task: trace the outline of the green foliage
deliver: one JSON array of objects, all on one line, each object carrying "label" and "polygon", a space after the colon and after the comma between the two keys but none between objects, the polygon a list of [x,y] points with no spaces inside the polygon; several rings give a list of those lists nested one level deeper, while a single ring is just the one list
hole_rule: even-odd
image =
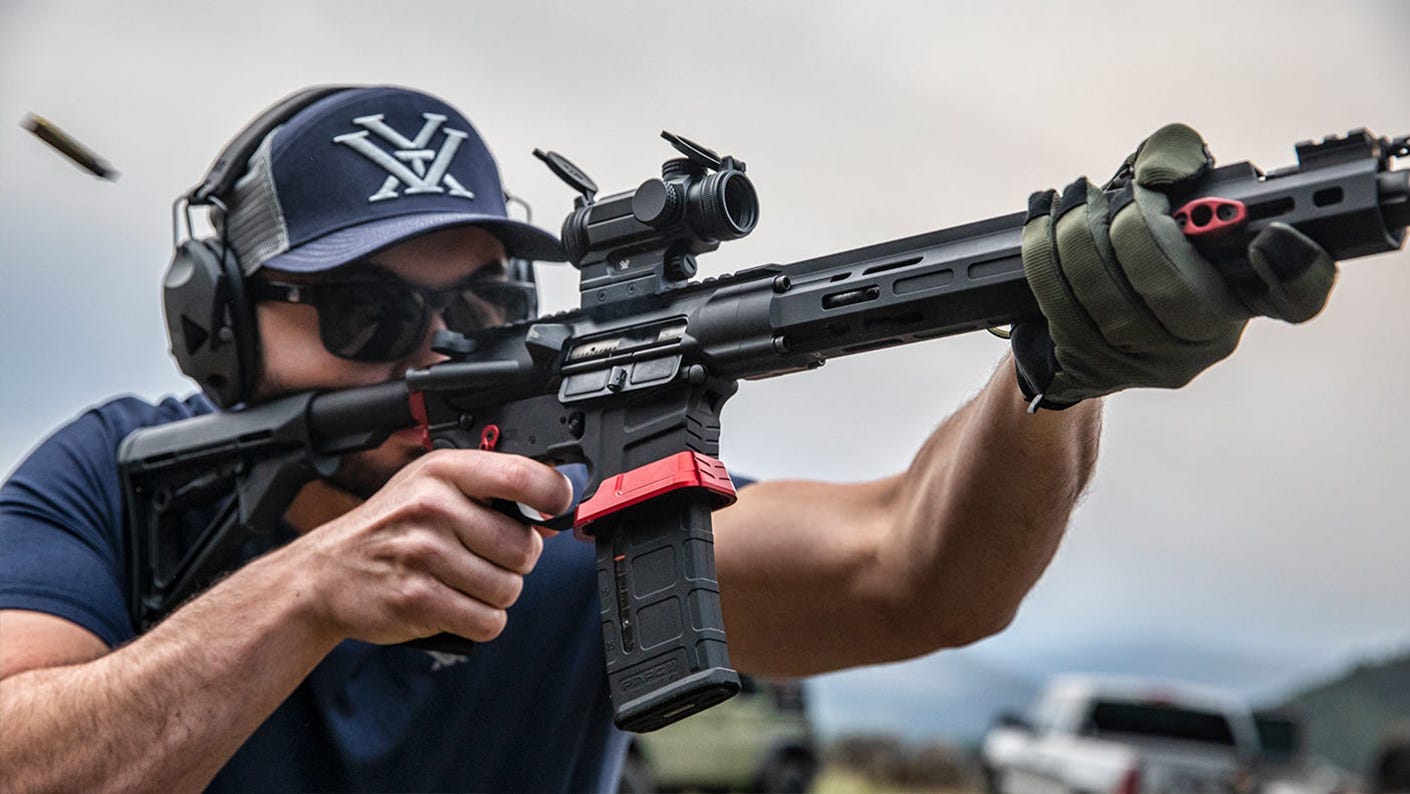
[{"label": "green foliage", "polygon": [[1361,664],[1335,679],[1309,688],[1293,696],[1277,707],[1301,717],[1305,723],[1306,747],[1311,757],[1325,760],[1361,775],[1369,775],[1378,749],[1385,740],[1410,724],[1410,652],[1384,661]]}]

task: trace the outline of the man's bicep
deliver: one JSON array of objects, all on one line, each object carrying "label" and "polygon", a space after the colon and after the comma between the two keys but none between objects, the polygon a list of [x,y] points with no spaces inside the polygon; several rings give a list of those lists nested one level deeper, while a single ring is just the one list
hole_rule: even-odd
[{"label": "man's bicep", "polygon": [[106,654],[109,647],[97,635],[73,622],[47,613],[26,610],[6,609],[0,611],[0,679],[29,670],[87,662]]}]

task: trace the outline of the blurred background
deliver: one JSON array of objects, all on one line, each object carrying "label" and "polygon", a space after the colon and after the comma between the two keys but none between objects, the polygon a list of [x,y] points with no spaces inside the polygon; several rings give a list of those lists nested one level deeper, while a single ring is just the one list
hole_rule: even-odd
[{"label": "blurred background", "polygon": [[[1250,160],[1268,170],[1294,162],[1293,143],[1362,126],[1390,136],[1410,133],[1408,6],[1402,2],[968,3],[415,3],[111,3],[9,0],[0,5],[0,470],[8,471],[56,425],[119,392],[154,398],[191,390],[167,356],[158,285],[171,251],[170,201],[200,178],[218,148],[263,106],[312,83],[400,83],[437,93],[465,111],[496,152],[508,189],[530,201],[537,223],[556,230],[573,197],[529,152],[536,146],[563,152],[610,192],[639,184],[671,151],[657,136],[663,127],[747,160],[763,206],[758,231],[701,260],[703,275],[795,260],[1021,210],[1029,192],[1088,174],[1103,180],[1144,135],[1173,119],[1200,129],[1221,161]],[[1303,704],[1312,750],[1356,773],[1364,773],[1373,742],[1409,711],[1410,491],[1410,378],[1403,339],[1410,300],[1410,253],[1347,262],[1327,311],[1303,328],[1253,322],[1237,354],[1179,392],[1123,394],[1109,401],[1100,470],[1052,566],[1006,632],[973,646],[900,664],[836,673],[806,683],[813,725],[824,742],[864,734],[975,747],[998,712],[1023,706],[1052,673],[1073,670],[1158,676],[1220,686],[1259,706]],[[751,477],[874,478],[903,468],[929,430],[977,390],[1006,350],[1003,341],[976,333],[832,362],[818,372],[744,385],[725,413],[723,459]],[[122,178],[100,182],[62,159],[18,126],[28,111],[45,116],[112,162]],[[1387,693],[1308,709],[1315,694],[1356,671],[1399,670]],[[577,284],[568,266],[539,266],[548,309],[568,308]]]}]

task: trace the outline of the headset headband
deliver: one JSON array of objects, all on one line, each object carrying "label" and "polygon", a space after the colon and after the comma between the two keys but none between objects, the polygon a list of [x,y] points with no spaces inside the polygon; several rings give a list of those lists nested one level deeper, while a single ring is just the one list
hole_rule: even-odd
[{"label": "headset headband", "polygon": [[210,204],[213,198],[218,198],[230,189],[243,171],[244,165],[271,131],[311,104],[334,93],[358,87],[351,85],[323,85],[305,89],[285,97],[269,107],[234,137],[217,156],[201,183],[189,190],[185,196],[188,204],[197,206]]}]

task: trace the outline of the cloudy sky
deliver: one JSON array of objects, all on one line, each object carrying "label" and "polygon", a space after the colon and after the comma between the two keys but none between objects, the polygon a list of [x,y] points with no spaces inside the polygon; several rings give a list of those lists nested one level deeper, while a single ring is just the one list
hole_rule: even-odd
[{"label": "cloudy sky", "polygon": [[[541,224],[556,228],[572,197],[529,153],[536,146],[564,152],[609,191],[637,184],[670,152],[656,134],[665,127],[747,160],[763,204],[757,233],[702,260],[706,274],[816,255],[1020,210],[1030,190],[1108,174],[1140,138],[1167,121],[1184,120],[1203,132],[1222,161],[1250,160],[1269,169],[1293,162],[1293,142],[1364,125],[1385,135],[1410,133],[1408,7],[1400,2],[970,3],[448,3],[79,3],[6,1],[0,11],[0,469],[8,470],[52,428],[85,407],[122,391],[152,397],[190,389],[167,358],[157,288],[170,252],[169,202],[201,176],[218,147],[258,109],[305,84],[397,82],[436,92],[461,107],[495,148],[509,188],[531,200]],[[1265,695],[1358,658],[1410,645],[1410,418],[1404,333],[1410,308],[1410,253],[1347,262],[1328,310],[1305,328],[1254,322],[1236,356],[1177,393],[1132,393],[1110,400],[1100,471],[1059,555],[1010,630],[965,652],[971,658],[1034,677],[1068,666],[1180,673]],[[724,460],[754,476],[876,477],[903,467],[928,431],[981,385],[1004,347],[983,333],[835,361],[816,373],[745,385],[725,415]],[[123,174],[115,184],[95,180],[53,154],[17,125],[29,111],[46,116],[108,158]],[[566,309],[575,285],[569,273],[543,268],[550,306]],[[916,685],[944,673],[914,665],[869,673]],[[846,674],[823,681],[822,696],[847,689]],[[1170,666],[1177,657],[1225,662]]]}]

